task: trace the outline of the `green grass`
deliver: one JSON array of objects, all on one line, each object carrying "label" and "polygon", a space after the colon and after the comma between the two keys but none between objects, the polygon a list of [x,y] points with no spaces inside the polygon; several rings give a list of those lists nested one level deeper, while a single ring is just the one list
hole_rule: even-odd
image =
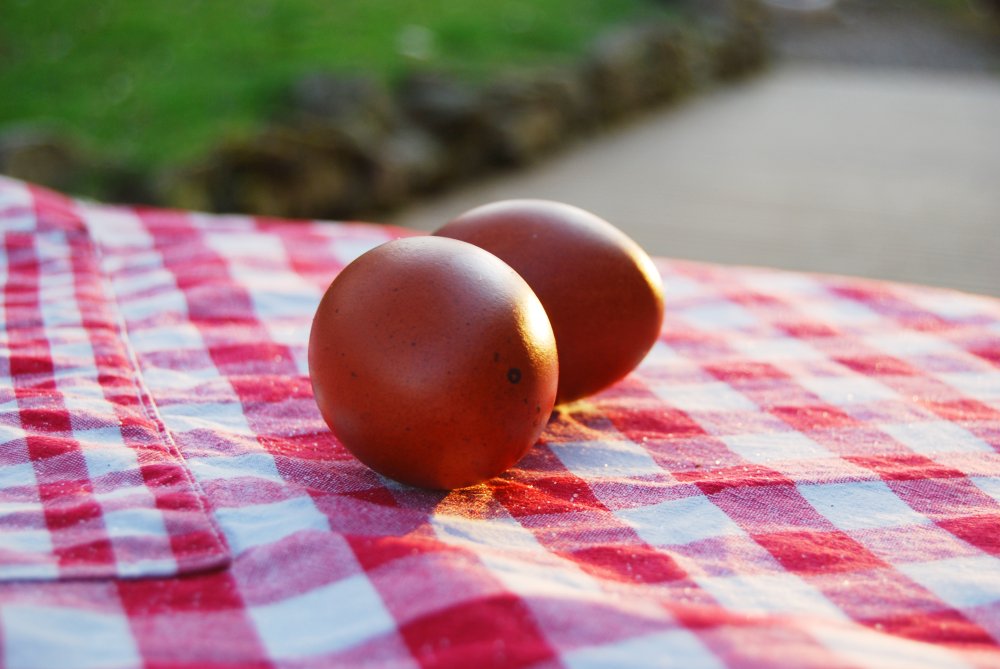
[{"label": "green grass", "polygon": [[[192,159],[221,137],[252,130],[275,112],[282,92],[298,74],[319,69],[369,73],[389,83],[409,67],[440,67],[469,78],[483,78],[507,66],[527,66],[567,59],[607,26],[656,11],[650,0],[498,0],[482,3],[465,0],[109,0],[0,0],[0,127],[27,121],[61,129],[95,150],[153,167]],[[431,47],[419,58],[400,53],[400,40],[407,34],[416,45],[429,33]]]}]

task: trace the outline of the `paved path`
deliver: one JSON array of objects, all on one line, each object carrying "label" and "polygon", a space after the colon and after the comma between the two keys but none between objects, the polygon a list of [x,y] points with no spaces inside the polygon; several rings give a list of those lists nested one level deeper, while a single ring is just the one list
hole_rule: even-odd
[{"label": "paved path", "polygon": [[512,197],[539,197],[566,201],[593,211],[625,230],[655,255],[902,280],[1000,295],[1000,76],[991,73],[871,68],[800,62],[780,65],[761,78],[696,97],[679,107],[650,116],[572,148],[532,169],[491,178],[401,212],[392,222],[427,230],[474,205]]}]

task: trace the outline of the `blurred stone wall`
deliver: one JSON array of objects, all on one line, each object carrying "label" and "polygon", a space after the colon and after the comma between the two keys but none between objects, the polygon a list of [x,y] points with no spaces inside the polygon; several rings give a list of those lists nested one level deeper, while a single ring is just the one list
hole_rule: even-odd
[{"label": "blurred stone wall", "polygon": [[324,72],[310,73],[289,86],[282,116],[249,138],[221,142],[196,163],[160,173],[145,173],[85,153],[63,139],[35,129],[15,129],[0,137],[0,172],[67,191],[113,201],[138,202],[215,212],[238,212],[279,217],[350,219],[379,214],[424,193],[448,188],[485,172],[528,164],[576,140],[717,81],[740,77],[760,68],[767,56],[759,18],[751,2],[738,2],[714,14],[698,28],[681,31],[669,24],[645,24],[618,29],[599,38],[578,62],[567,66],[512,73],[487,84],[475,85],[435,72],[412,73],[391,90],[368,77]]}]

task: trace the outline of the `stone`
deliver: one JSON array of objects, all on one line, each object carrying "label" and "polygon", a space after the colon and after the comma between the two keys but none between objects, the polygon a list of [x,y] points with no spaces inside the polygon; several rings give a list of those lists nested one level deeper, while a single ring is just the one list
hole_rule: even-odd
[{"label": "stone", "polygon": [[491,156],[499,163],[505,165],[523,165],[534,161],[567,141],[573,129],[581,126],[581,119],[590,102],[574,98],[585,89],[569,80],[573,71],[565,71],[531,75],[510,76],[488,88],[484,93],[487,110],[486,119],[491,145]]},{"label": "stone", "polygon": [[373,78],[359,75],[344,75],[328,72],[313,72],[300,77],[291,87],[292,118],[296,123],[303,122],[311,125],[326,124],[334,127],[359,147],[370,146],[386,137],[397,122],[394,102],[386,87]]},{"label": "stone", "polygon": [[646,51],[645,80],[643,101],[646,106],[650,106],[673,100],[695,88],[691,62],[692,46],[676,28],[660,23],[655,23],[646,27],[642,34]]},{"label": "stone", "polygon": [[93,167],[93,196],[98,199],[117,203],[154,205],[162,203],[152,176],[148,171],[124,162],[106,162]]},{"label": "stone", "polygon": [[67,138],[53,131],[30,127],[14,127],[6,130],[0,137],[0,172],[19,179],[69,192],[77,191],[84,179],[85,160],[77,146]]},{"label": "stone", "polygon": [[536,81],[544,96],[557,108],[565,119],[570,130],[583,133],[593,130],[597,125],[599,120],[595,108],[595,102],[586,69],[578,64],[545,70],[536,74]]},{"label": "stone", "polygon": [[436,132],[446,132],[458,130],[482,124],[484,109],[479,95],[470,86],[444,74],[427,72],[416,72],[403,77],[397,90],[397,99],[403,112],[415,122]]},{"label": "stone", "polygon": [[595,43],[588,54],[586,65],[596,107],[601,117],[606,120],[614,120],[638,109],[644,96],[642,70],[644,59],[644,51],[642,43],[635,39],[634,30],[620,30],[604,36]]},{"label": "stone", "polygon": [[291,128],[274,126],[251,138],[226,143],[211,153],[205,161],[177,177],[168,192],[175,205],[202,204],[201,208],[223,212],[236,212],[279,217],[312,218],[336,218],[349,216],[366,204],[364,183],[368,166],[350,144],[339,141],[339,136],[322,128]]},{"label": "stone", "polygon": [[741,0],[735,2],[717,35],[712,39],[709,53],[713,75],[720,80],[733,80],[743,78],[760,70],[766,63],[769,55],[764,26],[764,18],[761,6],[753,0]]},{"label": "stone", "polygon": [[586,66],[594,101],[602,119],[613,120],[675,97],[691,87],[692,81],[687,51],[676,32],[671,27],[658,23],[627,27],[610,33],[597,41],[588,55]]},{"label": "stone", "polygon": [[344,218],[397,206],[417,194],[441,190],[501,166],[522,166],[538,160],[578,137],[618,119],[672,99],[717,77],[736,77],[757,68],[766,54],[756,0],[657,0],[674,6],[676,12],[698,17],[702,39],[690,39],[690,27],[681,36],[673,24],[653,21],[618,29],[595,42],[582,60],[561,67],[509,73],[492,84],[474,84],[441,72],[422,70],[403,76],[391,90],[380,80],[363,74],[318,70],[304,74],[289,85],[275,119],[255,135],[221,142],[196,164],[152,174],[106,157],[94,162],[70,143],[52,133],[17,131],[0,135],[0,171],[76,194],[116,201],[170,205],[189,209],[251,213],[279,217]]},{"label": "stone", "polygon": [[443,179],[454,182],[482,172],[489,163],[490,141],[486,118],[486,108],[480,91],[466,83],[461,83],[444,74],[421,72],[411,74],[403,78],[397,90],[397,99],[402,113],[409,121],[425,130],[440,143],[446,156]]},{"label": "stone", "polygon": [[441,187],[444,183],[448,160],[447,152],[437,139],[421,128],[411,125],[401,127],[384,141],[374,154],[371,186],[373,203],[376,208],[385,209],[400,205],[414,194],[432,191]]}]

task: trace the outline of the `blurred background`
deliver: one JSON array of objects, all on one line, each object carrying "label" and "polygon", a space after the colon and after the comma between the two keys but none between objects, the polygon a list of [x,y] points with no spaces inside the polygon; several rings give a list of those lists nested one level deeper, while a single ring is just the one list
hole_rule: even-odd
[{"label": "blurred background", "polygon": [[317,0],[143,3],[109,0],[1,0],[0,5],[0,172],[103,200],[286,217],[375,220],[431,231],[471,206],[516,196],[557,199],[590,209],[626,231],[655,255],[902,280],[1000,295],[1000,3],[995,0],[503,0],[474,6],[461,0],[388,0],[334,4]]}]

